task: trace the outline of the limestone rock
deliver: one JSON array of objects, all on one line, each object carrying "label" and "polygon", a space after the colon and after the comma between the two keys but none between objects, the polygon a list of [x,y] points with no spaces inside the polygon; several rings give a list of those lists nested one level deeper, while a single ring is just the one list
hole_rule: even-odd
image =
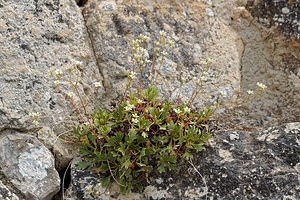
[{"label": "limestone rock", "polygon": [[[236,96],[235,92],[239,90],[240,76],[240,61],[243,45],[237,34],[220,20],[212,17],[211,10],[205,11],[209,7],[200,1],[181,1],[161,0],[139,1],[125,1],[127,0],[116,1],[112,0],[106,1],[89,0],[82,11],[91,37],[91,41],[95,50],[95,55],[100,66],[104,79],[104,86],[108,88],[113,92],[110,97],[116,98],[117,94],[121,95],[127,82],[127,78],[126,71],[130,69],[131,43],[135,39],[141,34],[149,36],[150,40],[147,48],[149,51],[150,60],[153,56],[153,49],[158,38],[161,30],[165,31],[171,40],[175,43],[174,48],[170,49],[162,66],[156,66],[160,74],[157,85],[164,99],[176,100],[178,93],[182,93],[180,97],[184,102],[188,101],[201,75],[201,68],[200,64],[206,57],[210,57],[214,59],[214,63],[208,73],[208,77],[206,86],[196,100],[194,105],[198,107],[215,104],[220,92],[224,91],[224,99],[234,99]],[[149,81],[150,67],[145,70],[145,80],[143,83],[144,89]],[[184,81],[181,91],[179,90],[181,77]]]},{"label": "limestone rock", "polygon": [[[49,72],[50,69],[62,69],[64,73],[68,72],[67,68],[74,65],[78,62],[83,62],[80,66],[79,83],[79,91],[83,97],[91,94],[92,90],[91,86],[93,82],[101,81],[102,79],[93,55],[93,51],[89,42],[89,37],[79,8],[74,1],[68,0],[64,0],[58,1],[54,0],[40,1],[31,0],[27,1],[0,1],[0,92],[0,131],[6,129],[16,129],[24,131],[30,131],[34,128],[28,115],[29,111],[40,112],[39,126],[47,130],[48,134],[55,140],[55,136],[70,131],[69,127],[74,125],[74,121],[78,121],[78,117],[71,119],[68,117],[75,111],[72,107],[57,90],[54,81]],[[62,91],[66,93],[72,90],[69,83],[62,83]],[[89,104],[91,108],[97,107],[97,101]],[[104,89],[99,89],[100,94]],[[75,98],[78,103],[78,95]]]},{"label": "limestone rock", "polygon": [[59,191],[60,185],[60,178],[55,168],[54,158],[50,151],[33,136],[10,130],[5,130],[0,136],[0,166],[1,170],[13,185],[21,191],[28,199],[43,200],[50,200]]},{"label": "limestone rock", "polygon": [[[123,199],[160,199],[172,200],[179,199],[183,200],[218,199],[255,199],[259,200],[268,199],[300,199],[300,123],[290,123],[283,126],[270,128],[266,130],[258,132],[228,131],[224,131],[215,135],[210,142],[211,146],[205,151],[194,156],[193,165],[184,160],[180,160],[175,170],[167,173],[160,174],[154,170],[149,176],[150,183],[141,194],[132,193],[131,196]],[[96,188],[97,184],[97,176],[90,171],[79,171],[73,168],[72,182],[78,185],[86,186],[88,182],[92,184],[92,188]],[[122,199],[116,192],[115,188],[113,188],[111,199]],[[75,194],[80,195],[82,191],[78,186],[75,190],[73,185],[73,190]],[[91,199],[81,196],[77,196],[83,199]]]}]

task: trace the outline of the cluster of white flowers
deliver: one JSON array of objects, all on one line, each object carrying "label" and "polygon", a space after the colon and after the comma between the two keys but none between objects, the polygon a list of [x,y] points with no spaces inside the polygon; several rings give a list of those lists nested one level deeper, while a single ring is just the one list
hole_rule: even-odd
[{"label": "cluster of white flowers", "polygon": [[179,109],[174,108],[173,109],[176,114],[180,114],[182,111],[178,108]]},{"label": "cluster of white flowers", "polygon": [[127,103],[129,104],[128,105],[124,107],[125,111],[130,111],[136,107],[132,104]]},{"label": "cluster of white flowers", "polygon": [[29,114],[29,115],[31,119],[33,124],[36,126],[40,123],[38,123],[38,118],[40,114],[38,113],[40,112],[34,112],[30,111]]},{"label": "cluster of white flowers", "polygon": [[55,75],[59,76],[63,74],[61,73],[63,73],[61,69],[57,69],[54,71]]},{"label": "cluster of white flowers", "polygon": [[190,108],[186,106],[184,109],[184,113],[190,113]]},{"label": "cluster of white flowers", "polygon": [[74,95],[74,93],[72,92],[68,92],[67,95],[72,98]]},{"label": "cluster of white flowers", "polygon": [[140,104],[144,103],[144,101],[140,99],[139,99],[136,101]]},{"label": "cluster of white flowers", "polygon": [[261,83],[257,82],[257,86],[261,89],[263,90],[267,87],[262,83]]},{"label": "cluster of white flowers", "polygon": [[94,82],[94,84],[93,82],[94,88],[97,88],[101,87],[101,83],[99,82]]},{"label": "cluster of white flowers", "polygon": [[132,80],[136,78],[136,72],[130,72],[129,76],[131,80],[132,78]]},{"label": "cluster of white flowers", "polygon": [[138,117],[139,117],[135,112],[133,115],[132,113],[132,118],[133,116],[132,121],[134,123],[138,123],[139,122]]},{"label": "cluster of white flowers", "polygon": [[252,95],[253,93],[253,91],[251,90],[249,90],[247,91],[248,95]]},{"label": "cluster of white flowers", "polygon": [[60,82],[61,81],[57,80],[53,82],[58,86],[60,83]]},{"label": "cluster of white flowers", "polygon": [[161,37],[165,37],[166,36],[166,32],[164,31],[160,31],[160,33]]}]

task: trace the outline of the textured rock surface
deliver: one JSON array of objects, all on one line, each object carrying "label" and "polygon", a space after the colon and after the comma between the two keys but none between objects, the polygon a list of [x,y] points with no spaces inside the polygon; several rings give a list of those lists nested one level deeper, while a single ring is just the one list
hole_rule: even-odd
[{"label": "textured rock surface", "polygon": [[[227,117],[221,116],[227,122],[236,125],[240,124],[248,128],[256,126],[263,126],[267,127],[282,123],[299,121],[300,110],[300,42],[296,36],[300,31],[291,31],[289,23],[294,23],[295,19],[299,23],[299,16],[298,11],[294,9],[292,13],[287,15],[283,13],[283,7],[289,7],[289,3],[295,1],[256,1],[253,5],[253,1],[241,0],[242,1],[230,0],[222,0],[218,1],[206,1],[215,14],[215,17],[220,19],[228,26],[232,28],[241,39],[244,46],[241,58],[241,80],[240,84],[241,88],[241,95],[244,95],[247,90],[252,87],[258,82],[262,82],[266,84],[268,88],[261,98],[236,109],[227,111]],[[286,24],[281,24],[280,28],[273,22],[270,27],[259,22],[269,16],[273,16],[275,7],[278,7],[275,12],[286,17]],[[291,35],[291,37],[285,37],[286,34]]]},{"label": "textured rock surface", "polygon": [[[58,1],[54,0],[40,1],[31,0],[27,1],[0,1],[0,91],[0,130],[12,128],[24,131],[32,130],[33,126],[28,115],[29,111],[40,112],[40,126],[45,128],[50,135],[56,135],[70,130],[69,128],[74,122],[68,118],[74,110],[64,99],[55,88],[54,79],[50,76],[49,69],[55,69],[66,68],[74,65],[78,61],[82,62],[80,78],[81,79],[79,88],[82,94],[86,95],[90,93],[90,85],[96,81],[101,81],[101,76],[94,59],[88,36],[80,10],[74,1],[68,0],[64,0]],[[65,93],[69,89],[68,84],[64,82]]]},{"label": "textured rock surface", "polygon": [[17,196],[12,192],[0,181],[0,199],[5,200],[19,200],[18,196]]},{"label": "textured rock surface", "polygon": [[59,190],[60,186],[60,179],[54,165],[54,158],[50,151],[33,136],[20,133],[16,131],[12,131],[6,130],[0,136],[0,166],[1,170],[14,186],[20,190],[28,199],[50,200]]},{"label": "textured rock surface", "polygon": [[90,170],[78,170],[75,165],[82,160],[80,158],[76,158],[72,161],[71,168],[71,184],[68,189],[66,193],[66,200],[116,200],[114,199],[123,200],[138,200],[143,198],[143,195],[134,193],[123,196],[119,195],[119,189],[117,185],[113,185],[111,189],[107,191],[107,188],[102,187],[99,179],[99,175],[95,174]]},{"label": "textured rock surface", "polygon": [[207,5],[199,1],[176,1],[162,0],[140,1],[105,1],[89,0],[85,6],[83,12],[87,27],[89,31],[97,60],[104,77],[104,86],[108,88],[112,91],[121,94],[126,83],[126,71],[130,69],[129,61],[131,49],[132,40],[137,38],[140,33],[151,37],[148,47],[150,58],[153,56],[152,54],[153,47],[159,36],[159,31],[164,30],[175,43],[174,48],[168,50],[168,55],[160,69],[161,77],[159,75],[158,86],[165,99],[175,100],[179,91],[180,81],[182,77],[184,81],[181,93],[182,99],[186,102],[191,95],[195,85],[199,78],[201,70],[200,65],[200,60],[210,56],[216,61],[208,72],[207,87],[195,101],[195,105],[201,107],[215,103],[218,93],[222,90],[226,99],[234,98],[240,86],[240,61],[243,45],[236,33],[221,21],[213,16]]},{"label": "textured rock surface", "polygon": [[274,26],[278,27],[281,33],[288,38],[294,37],[300,40],[300,15],[299,17],[300,11],[300,2],[297,0],[282,0],[278,1],[262,0],[249,0],[247,3],[247,8],[251,13],[251,15],[255,17],[257,21],[265,26],[270,28],[270,27]]},{"label": "textured rock surface", "polygon": [[[185,200],[215,199],[246,199],[260,200],[267,199],[286,199],[294,200],[300,198],[300,123],[292,123],[279,127],[270,128],[264,131],[258,132],[227,131],[218,133],[211,141],[211,147],[204,152],[196,155],[193,163],[197,170],[201,173],[205,180],[205,184],[200,176],[189,163],[181,160],[176,169],[168,173],[160,174],[155,172],[150,175],[150,185],[146,187],[142,194],[133,193],[131,197],[127,197],[127,199],[180,199]],[[98,182],[95,175],[87,171],[73,170],[73,178],[75,182],[87,185],[86,181],[80,180],[90,180],[88,183],[95,183],[94,188]],[[123,199],[113,190],[111,199]],[[77,195],[80,195],[81,190],[72,190],[78,191]],[[79,197],[82,199],[91,199],[81,196]]]}]

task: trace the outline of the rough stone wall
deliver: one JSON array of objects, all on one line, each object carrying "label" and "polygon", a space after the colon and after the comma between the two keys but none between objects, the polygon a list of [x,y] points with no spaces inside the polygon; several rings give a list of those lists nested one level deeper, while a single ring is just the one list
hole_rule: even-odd
[{"label": "rough stone wall", "polygon": [[[293,121],[298,121],[300,114],[300,95],[300,41],[296,38],[300,31],[295,28],[295,23],[299,23],[298,16],[299,9],[296,8],[297,2],[290,10],[290,14],[284,14],[285,7],[290,8],[291,1],[234,1],[212,1],[213,10],[216,14],[216,17],[223,19],[226,24],[236,31],[236,32],[241,39],[244,47],[241,59],[241,95],[244,95],[247,90],[252,87],[258,82],[262,82],[266,84],[268,88],[263,96],[257,100],[234,109],[225,111],[228,117],[224,123],[231,124],[233,128],[237,124],[247,128],[275,125]],[[273,18],[267,17],[275,14],[275,6],[279,15],[285,16],[285,24],[278,24],[271,22]],[[271,21],[268,25],[260,23],[262,18],[269,19],[263,21]],[[293,31],[288,27],[294,27]]]},{"label": "rough stone wall", "polygon": [[260,23],[269,28],[274,26],[278,27],[279,32],[287,38],[294,37],[299,40],[300,38],[300,1],[298,0],[249,0],[247,3],[246,8],[250,11],[252,16]]}]

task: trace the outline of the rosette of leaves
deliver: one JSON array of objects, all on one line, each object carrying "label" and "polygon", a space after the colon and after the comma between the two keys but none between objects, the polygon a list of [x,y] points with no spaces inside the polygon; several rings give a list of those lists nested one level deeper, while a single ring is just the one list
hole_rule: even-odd
[{"label": "rosette of leaves", "polygon": [[[101,182],[104,187],[109,187],[112,181],[116,181],[120,185],[122,194],[130,192],[133,187],[142,190],[141,177],[146,178],[148,174],[155,166],[160,173],[167,171],[166,169],[172,170],[175,166],[177,160],[180,154],[184,159],[193,159],[192,151],[200,151],[204,149],[205,141],[211,136],[205,130],[203,122],[212,112],[211,108],[204,112],[197,113],[185,111],[186,105],[173,106],[167,101],[160,101],[157,89],[150,87],[142,94],[138,93],[129,95],[125,100],[117,106],[113,112],[106,112],[100,109],[92,115],[92,121],[91,125],[79,126],[73,129],[78,137],[77,139],[81,146],[80,154],[86,161],[79,163],[78,168],[82,169],[91,168],[102,176]],[[178,112],[174,112],[174,107]]]}]

